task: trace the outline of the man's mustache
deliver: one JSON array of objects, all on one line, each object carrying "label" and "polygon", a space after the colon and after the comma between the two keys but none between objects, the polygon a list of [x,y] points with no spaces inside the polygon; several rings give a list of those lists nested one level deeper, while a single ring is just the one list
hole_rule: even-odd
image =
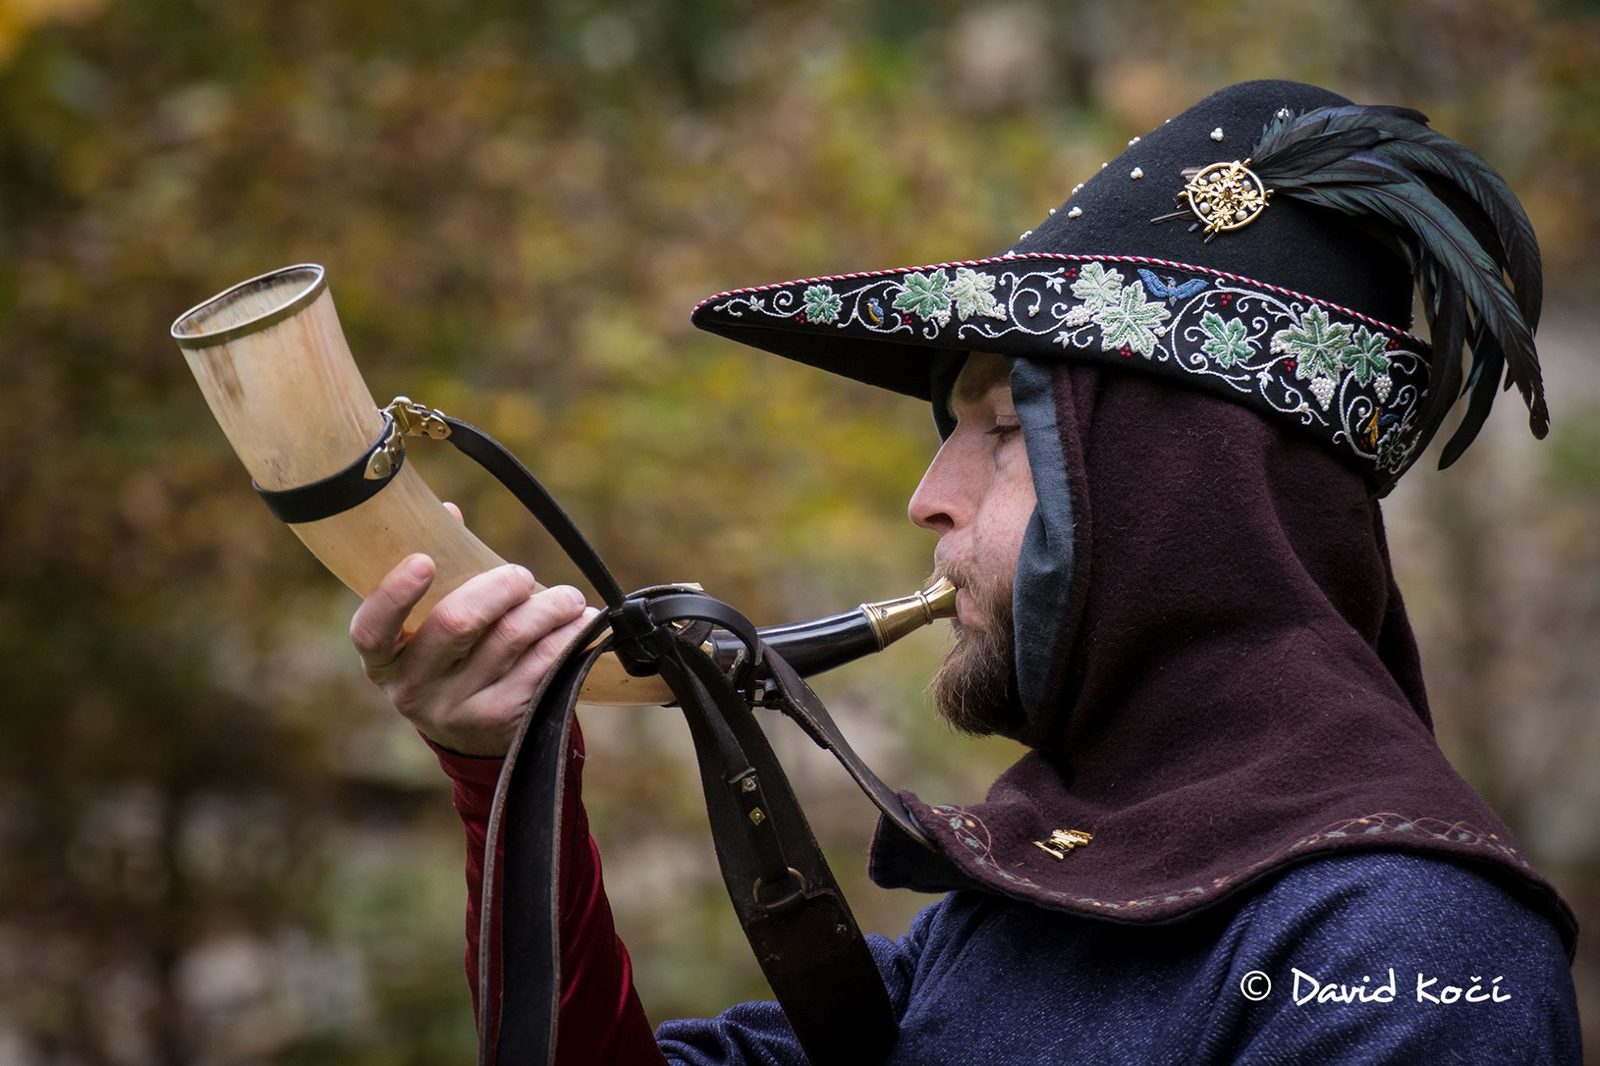
[{"label": "man's mustache", "polygon": [[942,578],[947,579],[959,588],[966,588],[974,584],[974,577],[965,564],[936,559],[930,577],[929,582]]},{"label": "man's mustache", "polygon": [[[959,589],[965,590],[980,615],[990,620],[994,626],[1008,626],[1012,603],[1012,584],[1010,580],[998,581],[981,577],[965,564],[936,559],[929,581],[943,577],[949,580]],[[964,637],[967,628],[957,619],[951,619],[951,626],[958,639]]]}]

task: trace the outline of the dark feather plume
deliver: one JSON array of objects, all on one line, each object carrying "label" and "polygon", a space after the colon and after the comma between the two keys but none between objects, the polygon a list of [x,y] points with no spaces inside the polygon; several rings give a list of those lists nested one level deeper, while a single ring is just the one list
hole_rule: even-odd
[{"label": "dark feather plume", "polygon": [[[1251,168],[1275,195],[1291,197],[1381,224],[1401,244],[1418,282],[1434,348],[1430,389],[1419,416],[1412,462],[1437,432],[1461,392],[1470,393],[1463,419],[1442,453],[1440,467],[1448,467],[1475,438],[1490,410],[1503,374],[1506,388],[1516,383],[1530,413],[1530,428],[1537,439],[1547,435],[1549,419],[1533,336],[1542,303],[1542,273],[1538,244],[1526,214],[1506,183],[1470,150],[1428,128],[1426,116],[1407,108],[1348,105],[1274,117],[1250,154]],[[1462,385],[1462,346],[1471,352],[1472,369]]]}]

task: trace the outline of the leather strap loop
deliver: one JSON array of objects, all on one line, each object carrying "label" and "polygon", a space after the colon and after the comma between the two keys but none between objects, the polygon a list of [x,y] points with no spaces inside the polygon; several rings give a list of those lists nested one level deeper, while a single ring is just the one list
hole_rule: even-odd
[{"label": "leather strap loop", "polygon": [[[792,791],[746,699],[699,644],[699,632],[662,629],[673,637],[656,664],[676,697],[691,731],[724,884],[753,952],[811,1062],[863,1066],[882,1061],[898,1035],[894,1013],[873,958]],[[583,678],[609,639],[578,655],[570,648],[546,680],[507,757],[489,826],[480,944],[490,944],[494,842],[505,832],[501,1003],[492,1000],[492,951],[479,950],[480,1064],[498,1066],[553,1062],[559,1004],[559,824],[568,732]],[[750,625],[736,610],[705,595],[668,587],[633,594],[662,625],[692,617],[737,629]],[[781,693],[778,706],[794,705],[812,723],[820,717],[814,694],[786,691],[798,675],[782,670],[768,681]],[[751,663],[765,667],[783,661],[756,638]],[[889,817],[916,826],[896,797],[879,783],[874,802],[887,794],[899,810]],[[590,643],[610,621],[601,614],[572,646]],[[815,736],[837,735],[830,722],[815,727]]]},{"label": "leather strap loop", "polygon": [[659,624],[673,621],[694,620],[709,622],[726,630],[739,640],[744,649],[744,655],[734,668],[732,677],[734,689],[743,691],[746,687],[750,673],[758,660],[762,642],[755,626],[740,612],[723,602],[701,593],[668,594],[652,600],[649,605],[650,616]]}]

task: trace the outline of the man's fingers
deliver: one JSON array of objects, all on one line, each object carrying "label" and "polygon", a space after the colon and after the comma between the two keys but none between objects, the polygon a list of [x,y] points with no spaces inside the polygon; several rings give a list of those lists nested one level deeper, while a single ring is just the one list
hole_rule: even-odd
[{"label": "man's fingers", "polygon": [[505,565],[475,576],[439,601],[408,644],[408,657],[419,676],[441,676],[470,651],[487,629],[531,595],[535,586],[533,576],[524,566]]},{"label": "man's fingers", "polygon": [[485,689],[482,695],[489,704],[520,710],[527,702],[534,690],[564,651],[598,613],[598,608],[586,607],[578,616],[551,631],[528,647],[502,679]]},{"label": "man's fingers", "polygon": [[456,521],[464,526],[464,517],[459,507],[452,502],[447,501],[442,504],[451,514]]},{"label": "man's fingers", "polygon": [[385,576],[374,591],[365,598],[352,617],[350,637],[370,676],[392,663],[405,645],[403,630],[405,620],[433,582],[436,570],[433,560],[424,554],[413,554],[405,559]]},{"label": "man's fingers", "polygon": [[461,675],[461,680],[471,688],[485,687],[492,684],[505,674],[530,646],[579,616],[584,604],[582,593],[569,586],[556,586],[535,594],[513,607],[487,630],[472,651]]}]

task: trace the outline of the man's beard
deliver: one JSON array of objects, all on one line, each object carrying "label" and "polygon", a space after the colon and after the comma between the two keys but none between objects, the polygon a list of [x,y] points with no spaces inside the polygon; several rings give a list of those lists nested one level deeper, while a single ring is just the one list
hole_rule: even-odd
[{"label": "man's beard", "polygon": [[966,591],[977,617],[983,619],[983,629],[965,627],[958,621],[951,621],[957,641],[928,685],[936,711],[957,730],[973,735],[1017,735],[1023,719],[1014,666],[1015,645],[1012,624],[1012,590],[1010,582],[990,584],[967,580],[950,571],[947,575]]}]

